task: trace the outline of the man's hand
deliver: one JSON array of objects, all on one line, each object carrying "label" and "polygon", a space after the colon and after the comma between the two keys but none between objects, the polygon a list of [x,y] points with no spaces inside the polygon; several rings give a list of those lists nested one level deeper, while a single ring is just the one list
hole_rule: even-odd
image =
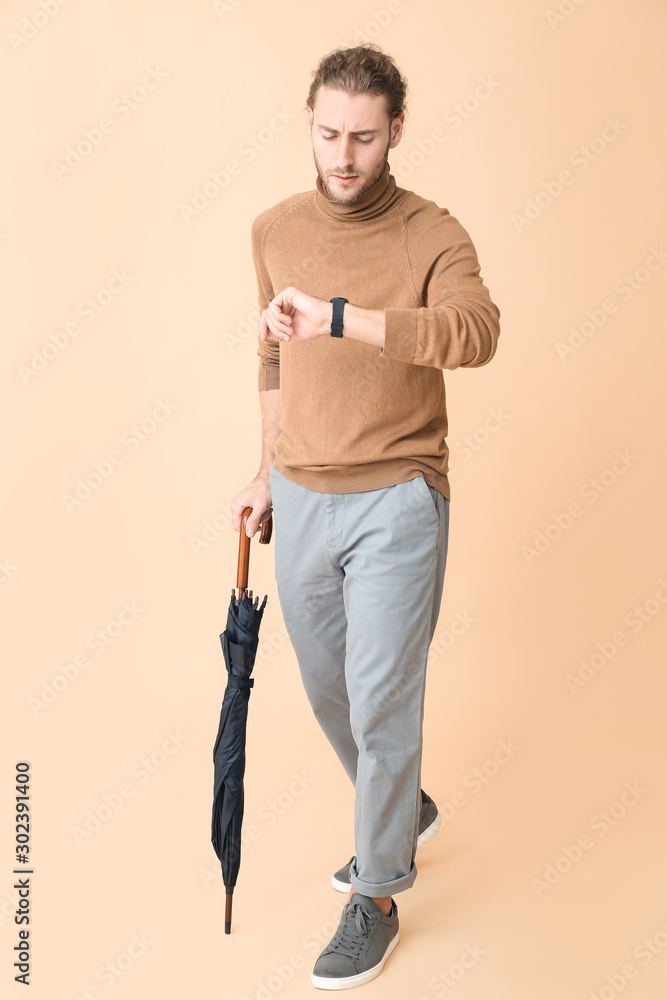
[{"label": "man's hand", "polygon": [[306,294],[288,286],[273,298],[261,315],[259,325],[259,336],[261,340],[287,341],[294,340],[308,340],[330,332],[333,305],[331,303]]},{"label": "man's hand", "polygon": [[246,488],[241,491],[231,500],[232,520],[234,530],[240,531],[243,512],[246,507],[252,507],[253,511],[246,522],[246,533],[250,538],[254,533],[268,519],[272,512],[270,481],[268,477],[257,475]]}]

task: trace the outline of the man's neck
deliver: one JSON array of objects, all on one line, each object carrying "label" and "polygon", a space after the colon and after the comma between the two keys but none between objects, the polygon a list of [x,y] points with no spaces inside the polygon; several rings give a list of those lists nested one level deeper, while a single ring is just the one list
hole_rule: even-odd
[{"label": "man's neck", "polygon": [[374,184],[370,187],[357,199],[353,202],[339,202],[332,198],[325,188],[319,174],[316,181],[316,205],[325,216],[338,221],[354,223],[373,218],[387,210],[395,200],[396,182],[388,162],[383,172]]}]

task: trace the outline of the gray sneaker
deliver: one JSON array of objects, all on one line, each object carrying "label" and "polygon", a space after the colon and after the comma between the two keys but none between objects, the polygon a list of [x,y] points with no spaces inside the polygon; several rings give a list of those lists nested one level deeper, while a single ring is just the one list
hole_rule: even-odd
[{"label": "gray sneaker", "polygon": [[[438,831],[442,823],[441,816],[434,801],[421,789],[421,795],[422,803],[420,811],[419,826],[419,832],[417,845],[418,849]],[[342,892],[349,892],[351,888],[349,873],[350,864],[354,859],[353,855],[348,862],[332,875],[331,881],[334,888]]]},{"label": "gray sneaker", "polygon": [[384,915],[375,902],[369,897],[355,892],[348,903],[344,906],[339,925],[330,943],[317,958],[311,976],[311,982],[316,988],[335,990],[359,986],[375,978],[380,972],[387,958],[397,945],[399,938],[399,926],[397,904],[392,897],[390,915]]}]

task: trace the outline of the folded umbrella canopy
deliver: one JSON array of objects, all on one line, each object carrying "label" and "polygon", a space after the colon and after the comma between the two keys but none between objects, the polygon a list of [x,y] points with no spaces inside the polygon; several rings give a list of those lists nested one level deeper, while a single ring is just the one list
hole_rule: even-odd
[{"label": "folded umbrella canopy", "polygon": [[[226,629],[220,636],[227,673],[227,682],[223,698],[217,735],[213,751],[214,773],[214,795],[212,815],[211,842],[221,865],[226,894],[225,933],[230,934],[231,927],[232,896],[240,868],[241,832],[244,807],[244,786],[247,711],[250,692],[255,680],[250,676],[254,665],[258,642],[259,629],[267,599],[258,607],[259,598],[252,599],[252,590],[247,591],[250,539],[246,533],[246,524],[253,508],[245,507],[240,528],[237,582],[239,597],[232,588]],[[261,527],[260,542],[267,544],[271,538],[273,521],[271,514]]]}]

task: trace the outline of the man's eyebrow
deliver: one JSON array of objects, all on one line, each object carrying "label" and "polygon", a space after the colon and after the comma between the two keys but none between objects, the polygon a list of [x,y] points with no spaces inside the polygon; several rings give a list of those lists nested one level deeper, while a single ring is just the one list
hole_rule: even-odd
[{"label": "man's eyebrow", "polygon": [[[358,130],[351,133],[353,135],[374,134],[378,132],[378,129],[361,129],[363,130]],[[321,124],[317,126],[322,130],[338,134],[337,130],[331,127],[326,126]]]}]

